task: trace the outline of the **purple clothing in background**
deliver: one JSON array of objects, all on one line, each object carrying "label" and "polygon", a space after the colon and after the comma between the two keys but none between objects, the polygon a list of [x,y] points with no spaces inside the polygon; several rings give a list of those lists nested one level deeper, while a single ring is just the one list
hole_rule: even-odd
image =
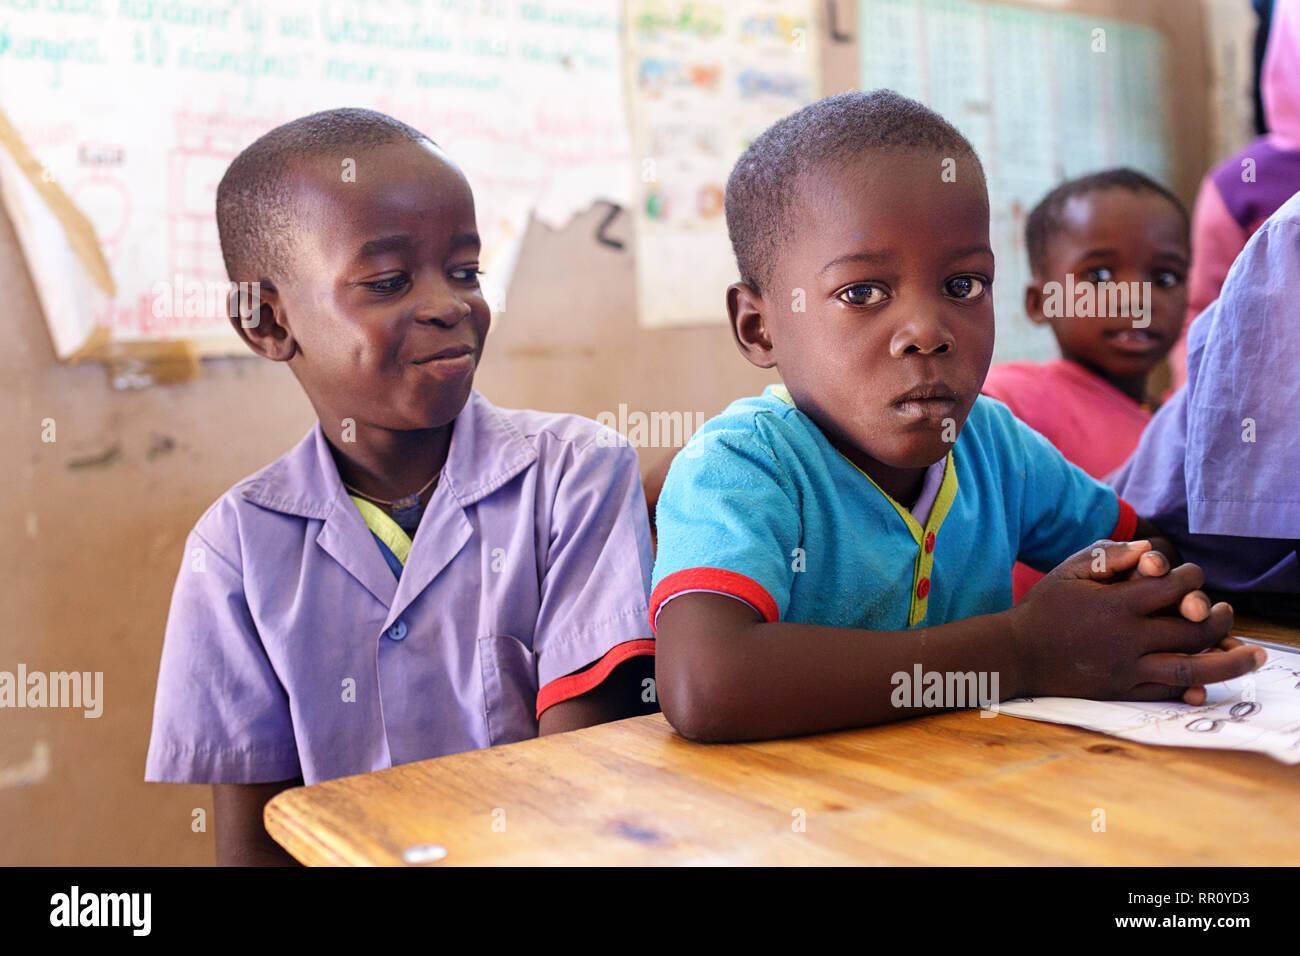
[{"label": "purple clothing in background", "polygon": [[1198,192],[1192,223],[1192,259],[1188,276],[1188,306],[1183,332],[1169,356],[1174,389],[1186,382],[1186,353],[1188,329],[1197,316],[1219,296],[1228,271],[1251,234],[1300,187],[1300,0],[1275,0],[1266,54],[1261,68],[1260,91],[1269,132],[1214,167],[1204,179]]},{"label": "purple clothing in background", "polygon": [[1300,571],[1294,551],[1300,536],[1300,195],[1293,195],[1251,238],[1230,269],[1220,297],[1192,324],[1188,341],[1188,382],[1154,416],[1133,456],[1108,479],[1120,495],[1174,540],[1186,560],[1204,567],[1207,587],[1223,590],[1300,593]]},{"label": "purple clothing in background", "polygon": [[347,496],[319,422],[290,453],[231,488],[200,519],[187,541],[167,623],[145,776],[150,782],[253,783],[302,778],[309,783],[536,736],[538,688],[598,660],[620,643],[649,637],[647,596],[653,557],[636,453],[611,430],[578,416],[498,409],[474,391],[454,425],[445,469],[415,535],[400,580],[391,572],[359,511]]},{"label": "purple clothing in background", "polygon": [[[1240,228],[1248,233],[1275,211],[1300,187],[1300,149],[1279,146],[1275,137],[1266,136],[1258,139],[1233,156],[1214,167],[1209,176],[1217,190],[1228,213]],[[1255,161],[1255,175],[1249,179],[1243,179],[1242,161],[1247,159]]]}]

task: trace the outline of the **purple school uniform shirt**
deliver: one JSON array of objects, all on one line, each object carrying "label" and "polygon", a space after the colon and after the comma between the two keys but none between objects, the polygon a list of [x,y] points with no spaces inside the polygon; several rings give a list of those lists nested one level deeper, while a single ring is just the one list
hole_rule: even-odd
[{"label": "purple school uniform shirt", "polygon": [[445,468],[416,533],[400,580],[391,571],[357,508],[347,496],[319,422],[290,453],[231,488],[203,515],[188,538],[166,628],[146,770],[148,781],[255,784],[301,777],[307,783],[534,737],[538,690],[634,641],[638,653],[652,653],[646,621],[652,552],[636,453],[610,430],[578,416],[498,409],[474,391],[454,425]]},{"label": "purple school uniform shirt", "polygon": [[1225,590],[1300,593],[1300,572],[1294,550],[1300,538],[1300,345],[1297,302],[1300,297],[1300,195],[1293,195],[1251,238],[1228,272],[1220,297],[1192,324],[1189,335],[1188,381],[1153,418],[1132,457],[1108,479],[1120,495],[1175,541],[1185,560],[1202,565],[1208,587]]}]

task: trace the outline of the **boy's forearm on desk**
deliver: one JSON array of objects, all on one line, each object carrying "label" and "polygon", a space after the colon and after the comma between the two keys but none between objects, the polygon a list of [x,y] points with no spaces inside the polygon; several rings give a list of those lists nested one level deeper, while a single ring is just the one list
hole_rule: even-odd
[{"label": "boy's forearm on desk", "polygon": [[997,676],[998,700],[1022,694],[1008,612],[974,617],[930,628],[907,631],[873,631],[780,622],[766,623],[740,602],[720,595],[694,594],[675,599],[661,611],[658,628],[657,684],[662,711],[677,730],[691,739],[715,742],[782,737],[883,723],[938,710],[931,707],[894,706],[895,674],[904,673],[910,681],[918,664],[924,672],[956,673],[979,672]]}]

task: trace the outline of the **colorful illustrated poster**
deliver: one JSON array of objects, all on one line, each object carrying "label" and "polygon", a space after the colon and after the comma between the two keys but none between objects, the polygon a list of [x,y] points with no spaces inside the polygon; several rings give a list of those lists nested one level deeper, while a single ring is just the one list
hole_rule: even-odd
[{"label": "colorful illustrated poster", "polygon": [[738,277],[723,217],[723,191],[732,166],[751,140],[774,121],[819,97],[820,71],[811,3],[786,0],[738,0],[734,2],[673,2],[669,0],[628,0],[625,6],[629,103],[639,198],[636,207],[636,267],[639,322],[648,327],[725,322],[725,287]]},{"label": "colorful illustrated poster", "polygon": [[312,112],[343,106],[377,108],[418,128],[438,142],[465,171],[475,192],[486,291],[497,313],[530,212],[555,225],[599,199],[631,202],[631,159],[622,84],[619,0],[277,0],[190,0],[175,2],[115,2],[9,4],[0,14],[0,107],[42,169],[89,219],[115,283],[116,295],[63,296],[58,271],[35,265],[67,259],[66,251],[45,248],[62,230],[45,220],[36,189],[9,188],[5,201],[24,206],[13,215],[55,337],[62,358],[93,331],[119,342],[189,338],[203,354],[247,354],[213,292],[226,282],[214,217],[215,187],[230,160],[251,141],[276,125]]},{"label": "colorful illustrated poster", "polygon": [[1055,358],[1059,352],[1049,329],[1031,324],[1024,314],[1023,295],[1030,274],[1023,240],[1025,220],[1036,202],[1061,181],[1115,166],[1130,166],[1166,184],[1169,172],[1164,102],[1165,42],[1155,29],[1118,20],[964,0],[860,0],[858,35],[861,89],[889,88],[926,103],[959,128],[977,150],[987,175],[991,206],[991,240],[996,260],[994,291],[998,327],[994,361]]}]

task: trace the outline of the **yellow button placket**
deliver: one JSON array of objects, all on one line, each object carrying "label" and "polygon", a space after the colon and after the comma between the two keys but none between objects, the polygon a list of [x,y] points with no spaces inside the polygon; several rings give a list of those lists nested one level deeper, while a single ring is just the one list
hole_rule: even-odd
[{"label": "yellow button placket", "polygon": [[926,551],[925,542],[929,534],[935,534],[936,548],[939,529],[956,496],[957,484],[953,454],[950,450],[945,460],[944,474],[939,490],[925,526],[921,526],[907,509],[880,488],[874,480],[845,456],[846,460],[867,479],[894,508],[903,521],[917,546],[910,596],[908,624],[914,626],[922,622],[928,613],[928,600],[930,589],[923,598],[918,592],[922,581],[928,579],[933,587],[932,575],[934,551]]},{"label": "yellow button placket", "polygon": [[[945,459],[944,475],[937,496],[923,529],[911,513],[883,490],[869,475],[841,453],[842,457],[870,482],[883,497],[893,506],[908,529],[917,546],[917,555],[915,559],[908,620],[909,626],[915,626],[924,620],[928,612],[928,599],[930,591],[922,598],[918,593],[921,581],[929,579],[933,587],[932,575],[934,551],[926,552],[925,541],[930,534],[934,534],[937,542],[938,531],[956,496],[957,482],[953,454],[950,450]],[[784,385],[773,386],[773,394],[780,400],[793,407],[795,403]]]}]

